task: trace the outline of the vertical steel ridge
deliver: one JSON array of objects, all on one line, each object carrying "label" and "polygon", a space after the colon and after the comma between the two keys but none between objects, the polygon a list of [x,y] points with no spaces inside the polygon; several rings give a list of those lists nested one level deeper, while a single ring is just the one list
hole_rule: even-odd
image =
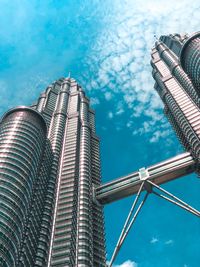
[{"label": "vertical steel ridge", "polygon": [[[46,142],[46,147],[43,159],[41,163],[41,169],[39,174],[39,178],[40,190],[37,190],[35,196],[34,201],[37,206],[39,210],[37,216],[33,215],[31,219],[35,225],[40,222],[40,227],[39,240],[37,246],[37,253],[35,259],[35,267],[47,266],[48,255],[50,239],[51,231],[51,223],[50,219],[52,216],[53,203],[52,200],[54,196],[53,183],[52,179],[50,179],[51,163],[53,159],[53,153],[51,147],[50,141],[48,139]],[[40,219],[38,218],[38,214],[40,214]]]},{"label": "vertical steel ridge", "polygon": [[[64,109],[60,108],[64,105],[57,102],[55,106],[55,111],[52,115],[66,115],[66,122],[64,132],[64,138],[62,147],[62,151],[59,157],[59,174],[56,182],[57,186],[56,200],[49,257],[48,266],[102,266],[106,266],[105,259],[104,228],[103,216],[102,211],[102,207],[98,206],[92,202],[92,183],[100,183],[100,171],[98,139],[95,134],[94,112],[89,109],[89,102],[81,88],[74,79],[70,79],[69,96],[67,105]],[[47,120],[50,115],[52,104],[48,107],[49,101],[47,98],[43,108]],[[63,98],[63,88],[59,91],[61,103],[67,103]],[[51,140],[53,150],[57,151],[50,133],[49,135]],[[54,122],[52,120],[49,124],[49,131],[52,131]],[[48,95],[53,101],[52,91],[48,90]],[[51,90],[56,93],[54,88]]]},{"label": "vertical steel ridge", "polygon": [[77,254],[76,259],[77,257],[76,266],[93,266],[93,245],[92,222],[92,218],[91,214],[92,206],[92,202],[91,193],[92,189],[91,168],[91,152],[90,154],[91,146],[91,130],[89,126],[88,117],[88,101],[81,92],[80,95],[80,102],[81,100],[80,109],[81,128],[80,151],[80,158],[79,163],[80,161],[79,176],[79,187],[78,208],[78,212],[77,216],[78,220],[77,229],[78,234],[77,247]]},{"label": "vertical steel ridge", "polygon": [[186,150],[191,152],[196,161],[199,162],[200,149],[199,145],[200,139],[200,117],[199,102],[197,94],[197,88],[192,86],[188,81],[187,75],[183,70],[178,67],[178,61],[176,57],[174,57],[175,61],[173,62],[172,52],[171,52],[169,47],[167,48],[162,42],[158,42],[152,52],[152,61],[151,63],[153,68],[154,78],[157,84],[156,88],[161,96],[163,101],[167,108],[166,110],[167,112],[166,114],[170,117],[170,121],[181,141]]},{"label": "vertical steel ridge", "polygon": [[[43,266],[47,266],[48,262],[48,254],[50,246],[51,240],[51,230],[53,219],[53,212],[55,201],[55,192],[57,184],[57,172],[59,161],[58,157],[62,144],[58,143],[61,138],[63,126],[61,126],[60,131],[56,128],[60,118],[56,118],[56,106],[60,103],[60,99],[59,94],[63,79],[58,80],[58,81],[47,88],[46,92],[41,95],[36,106],[36,110],[40,111],[44,117],[48,126],[48,138],[51,138],[51,142],[48,140],[46,144],[46,152],[42,164],[40,177],[45,181],[45,190],[42,192],[44,197],[43,208],[40,208],[43,212],[41,229],[39,243],[37,247],[37,256],[35,260],[35,267]],[[39,203],[39,200],[36,201]]]},{"label": "vertical steel ridge", "polygon": [[[92,206],[93,229],[93,266],[106,266],[106,263],[105,258],[106,260],[105,251],[105,234],[103,210],[103,206],[97,204],[97,202],[93,201]],[[89,110],[89,122],[91,129],[91,168],[92,182],[92,186],[95,187],[99,186],[101,182],[100,158],[99,145],[99,138],[96,136],[95,131],[95,118],[93,110]]]},{"label": "vertical steel ridge", "polygon": [[36,108],[38,112],[42,112],[46,99],[46,94],[44,93],[42,93],[39,98],[38,100],[38,104],[37,102]]},{"label": "vertical steel ridge", "polygon": [[[39,187],[37,184],[38,180],[38,174],[40,167],[40,162],[42,158],[45,146],[46,136],[46,125],[41,115],[35,111],[27,107],[18,107],[9,111],[4,116],[0,125],[0,184],[0,214],[1,218],[0,231],[1,232],[0,239],[0,266],[18,266],[21,264],[28,264],[27,266],[33,266],[36,249],[37,248],[33,245],[38,243],[38,237],[39,229],[38,225],[32,226],[30,223],[30,219],[33,213],[35,216],[38,211],[37,207],[32,205],[35,193]],[[29,228],[35,233],[31,241],[27,235]],[[29,255],[25,254],[28,249],[29,251]]]},{"label": "vertical steel ridge", "polygon": [[[54,156],[53,160],[51,164],[51,170],[50,179],[52,182],[53,187],[51,191],[51,195],[52,207],[54,212],[51,211],[52,225],[51,224],[52,230],[48,262],[48,266],[52,265],[51,264],[52,246],[55,233],[55,224],[57,209],[58,196],[59,192],[60,182],[60,165],[62,161],[62,150],[63,145],[64,131],[66,123],[68,99],[69,90],[69,86],[70,86],[69,82],[60,83],[61,91],[59,87],[55,92],[55,96],[58,92],[57,97],[55,102],[54,100],[54,106],[52,106],[52,103],[47,100],[46,105],[48,104],[51,106],[46,109],[54,109],[50,125],[49,134],[51,145]],[[55,202],[53,201],[55,197]],[[51,91],[48,93],[52,93]]]},{"label": "vertical steel ridge", "polygon": [[100,184],[100,173],[99,150],[99,140],[95,133],[95,127],[94,112],[89,107],[89,102],[81,88],[79,88],[80,108],[80,119],[81,123],[80,134],[80,138],[79,179],[78,196],[77,219],[77,235],[76,258],[76,262],[75,266],[106,266],[105,253],[104,224],[104,220],[102,212],[102,207],[93,202],[93,184],[98,185]]},{"label": "vertical steel ridge", "polygon": [[68,103],[67,114],[67,121],[65,129],[62,158],[60,168],[59,189],[57,192],[57,201],[55,222],[54,229],[54,234],[52,247],[52,251],[51,266],[75,266],[76,241],[77,237],[76,235],[77,215],[78,180],[79,170],[78,160],[79,144],[79,117],[77,111],[79,104],[78,93],[74,92],[72,93],[73,83],[71,79],[69,92],[70,92]]}]

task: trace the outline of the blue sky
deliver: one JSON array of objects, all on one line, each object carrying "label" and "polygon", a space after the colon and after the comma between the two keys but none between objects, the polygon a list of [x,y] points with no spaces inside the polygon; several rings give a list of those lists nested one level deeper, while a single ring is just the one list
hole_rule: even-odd
[{"label": "blue sky", "polygon": [[[67,76],[69,71],[74,78],[81,84],[90,98],[96,113],[97,132],[101,139],[102,178],[104,182],[168,158],[183,151],[162,111],[162,103],[153,88],[154,81],[151,76],[150,57],[150,51],[155,41],[154,35],[159,37],[161,34],[193,32],[199,30],[200,4],[198,0],[188,1],[181,1],[147,0],[143,1],[125,0],[104,1],[90,0],[64,0],[57,1],[51,0],[16,0],[10,1],[0,0],[0,93],[1,101],[0,110],[1,114],[9,108],[20,104],[27,105],[31,104],[48,84],[62,76]],[[199,219],[151,195],[137,220],[116,260],[116,266],[134,267],[198,267],[200,260],[200,223]],[[105,207],[105,213],[107,248],[107,256],[109,260],[131,204],[133,197],[112,204]],[[165,187],[173,193],[200,209],[199,193],[200,187],[200,182],[196,175],[191,175],[169,183]]]}]

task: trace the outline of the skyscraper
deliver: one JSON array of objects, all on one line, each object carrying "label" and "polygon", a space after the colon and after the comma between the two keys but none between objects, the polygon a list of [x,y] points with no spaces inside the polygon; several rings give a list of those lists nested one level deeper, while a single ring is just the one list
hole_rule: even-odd
[{"label": "skyscraper", "polygon": [[[152,58],[153,76],[156,82],[155,87],[165,106],[165,112],[183,145],[188,152],[149,167],[145,168],[100,186],[99,140],[95,132],[95,121],[94,112],[90,108],[88,99],[80,86],[71,78],[63,78],[53,83],[40,96],[37,102],[30,107],[21,106],[10,110],[4,115],[0,123],[0,267],[65,267],[70,266],[93,267],[106,267],[105,253],[104,222],[101,204],[107,204],[132,194],[136,196],[113,254],[110,264],[111,266],[115,258],[149,193],[153,193],[181,207],[200,218],[200,212],[158,186],[159,185],[194,171],[199,172],[200,152],[200,32],[191,36],[178,34],[160,37],[152,51]],[[131,217],[142,191],[146,191],[146,195],[139,205],[132,219]],[[153,188],[159,189],[173,199],[159,195]]]},{"label": "skyscraper", "polygon": [[152,59],[151,63],[153,68],[153,76],[155,80],[155,89],[159,94],[165,106],[165,113],[168,118],[181,142],[187,151],[191,153],[196,162],[198,168],[200,161],[200,82],[200,33],[198,32],[190,36],[186,34],[182,35],[176,34],[160,37],[152,51]]},{"label": "skyscraper", "polygon": [[3,116],[0,126],[0,235],[0,266],[6,267],[23,266],[105,266],[104,222],[103,218],[102,207],[93,201],[93,188],[100,184],[99,140],[95,132],[95,124],[94,111],[90,109],[89,100],[81,88],[73,78],[63,78],[53,83],[40,96],[37,102],[30,107],[21,106],[9,111]]}]

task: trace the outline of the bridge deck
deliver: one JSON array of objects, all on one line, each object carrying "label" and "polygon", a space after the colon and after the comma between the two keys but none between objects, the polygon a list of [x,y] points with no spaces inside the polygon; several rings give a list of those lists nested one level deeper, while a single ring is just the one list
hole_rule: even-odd
[{"label": "bridge deck", "polygon": [[137,171],[104,184],[95,189],[95,195],[97,200],[102,204],[107,204],[112,202],[126,197],[137,193],[142,182],[144,178],[141,178],[141,174],[144,173],[144,176],[147,175],[149,180],[153,182],[158,185],[162,184],[180,177],[191,173],[195,171],[195,163],[190,153],[187,152],[174,157],[151,166],[145,169],[141,169],[141,171]]}]

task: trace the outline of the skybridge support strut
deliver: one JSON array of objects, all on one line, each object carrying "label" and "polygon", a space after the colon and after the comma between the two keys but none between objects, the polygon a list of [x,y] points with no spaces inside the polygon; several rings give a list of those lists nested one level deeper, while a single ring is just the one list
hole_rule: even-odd
[{"label": "skybridge support strut", "polygon": [[[152,182],[147,180],[146,182],[151,184],[154,187],[160,190],[160,191],[164,193],[165,195],[159,194],[159,193],[153,190],[151,192],[156,195],[176,205],[198,217],[200,217],[200,211],[197,210],[182,200],[171,193],[157,185]],[[169,197],[165,196],[166,195],[170,196]]]},{"label": "skybridge support strut", "polygon": [[[142,183],[137,194],[129,213],[119,238],[111,259],[109,263],[109,267],[111,267],[123,243],[130,230],[138,215],[149,194],[152,193],[159,197],[160,197],[176,205],[189,212],[198,217],[200,217],[200,211],[199,211],[180,199],[171,193],[157,185],[152,182],[148,180],[148,176]],[[143,188],[146,188],[146,193],[143,199],[139,205],[132,218],[131,220],[131,216],[136,206],[140,196]],[[154,187],[164,193],[166,195],[163,195],[155,191],[153,187]],[[151,186],[147,186],[147,185],[147,184]]]},{"label": "skybridge support strut", "polygon": [[[119,199],[127,196],[131,194],[137,194],[134,200],[116,245],[111,259],[109,265],[111,267],[118,253],[130,230],[143,206],[149,194],[152,193],[157,196],[174,204],[200,218],[200,211],[194,208],[171,193],[158,185],[177,178],[195,171],[195,163],[190,154],[188,153],[184,153],[180,155],[150,167],[146,169],[144,168],[140,169],[139,171],[123,177],[112,182],[106,184],[95,189],[94,196],[97,201],[103,204],[106,204]],[[141,196],[142,191],[146,191],[146,192],[143,198],[136,209],[138,203]],[[161,193],[157,192],[161,190]],[[119,194],[118,196],[115,194]]]},{"label": "skybridge support strut", "polygon": [[130,222],[131,217],[140,197],[144,184],[144,182],[143,182],[140,187],[135,199],[133,203],[129,213],[126,220],[119,238],[116,246],[113,253],[111,260],[109,264],[109,266],[112,266],[113,262],[115,259],[117,255],[117,254],[121,247],[128,233],[136,218],[146,200],[148,193],[146,194],[144,198],[139,205],[131,221]]}]

